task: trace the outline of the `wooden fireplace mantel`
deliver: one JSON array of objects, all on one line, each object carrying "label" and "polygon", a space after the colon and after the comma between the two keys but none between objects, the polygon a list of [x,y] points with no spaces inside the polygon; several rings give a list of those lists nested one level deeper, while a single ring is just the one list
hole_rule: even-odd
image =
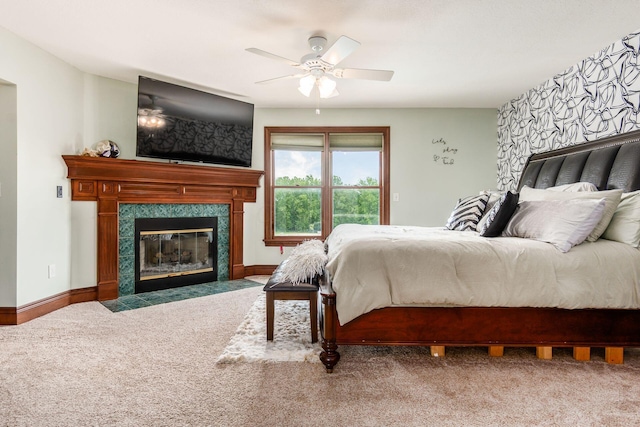
[{"label": "wooden fireplace mantel", "polygon": [[255,202],[257,189],[263,171],[250,169],[228,168],[94,157],[63,155],[71,182],[71,198],[75,201],[96,201],[98,210],[97,221],[97,284],[99,301],[118,298],[118,207],[120,202],[131,203],[201,203],[230,205],[230,243],[230,279],[239,279],[245,276],[243,260],[243,219],[245,202]]}]

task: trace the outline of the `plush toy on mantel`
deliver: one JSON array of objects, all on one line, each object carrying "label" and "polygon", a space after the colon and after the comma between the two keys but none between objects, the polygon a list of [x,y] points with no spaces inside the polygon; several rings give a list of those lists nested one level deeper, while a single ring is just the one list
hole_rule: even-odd
[{"label": "plush toy on mantel", "polygon": [[118,146],[115,142],[108,140],[102,140],[97,143],[95,149],[86,148],[81,152],[80,156],[97,157],[107,157],[116,158],[120,155],[120,151]]},{"label": "plush toy on mantel", "polygon": [[96,146],[96,150],[101,157],[110,157],[115,158],[119,156],[120,152],[119,148],[115,142],[108,140],[103,140],[98,142]]}]

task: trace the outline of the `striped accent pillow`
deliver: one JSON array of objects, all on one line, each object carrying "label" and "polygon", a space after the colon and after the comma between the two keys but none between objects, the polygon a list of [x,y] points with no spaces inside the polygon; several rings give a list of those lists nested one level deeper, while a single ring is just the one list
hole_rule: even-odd
[{"label": "striped accent pillow", "polygon": [[490,196],[487,192],[477,196],[470,196],[459,200],[456,206],[452,212],[446,224],[446,228],[451,230],[468,231],[475,231],[478,223],[480,220],[486,208]]}]

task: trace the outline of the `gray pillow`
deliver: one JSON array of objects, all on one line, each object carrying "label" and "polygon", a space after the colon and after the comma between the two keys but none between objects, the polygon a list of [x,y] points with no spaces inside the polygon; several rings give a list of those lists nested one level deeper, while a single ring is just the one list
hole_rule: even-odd
[{"label": "gray pillow", "polygon": [[605,199],[605,207],[604,212],[600,221],[586,239],[589,241],[596,241],[605,231],[620,201],[622,193],[622,189],[602,191],[565,192],[536,189],[525,186],[520,190],[520,203],[527,201],[539,201],[552,200],[565,201],[577,199],[589,199],[594,200]]},{"label": "gray pillow", "polygon": [[567,252],[574,246],[582,243],[598,223],[602,217],[605,206],[605,198],[597,200],[591,199],[577,199],[565,201],[556,200],[544,201],[528,201],[520,202],[515,212],[503,232],[502,236],[528,238],[553,244],[557,248],[562,252]]}]

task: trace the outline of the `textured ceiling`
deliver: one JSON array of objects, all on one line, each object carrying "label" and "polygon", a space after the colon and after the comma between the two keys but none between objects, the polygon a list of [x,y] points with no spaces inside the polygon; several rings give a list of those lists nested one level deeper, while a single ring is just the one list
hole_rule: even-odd
[{"label": "textured ceiling", "polygon": [[0,25],[85,72],[133,83],[141,74],[254,103],[259,107],[315,107],[316,100],[299,94],[296,80],[284,80],[265,85],[255,85],[257,81],[293,74],[297,71],[287,65],[244,51],[251,46],[296,61],[309,52],[307,40],[311,35],[323,34],[331,45],[341,34],[361,42],[361,46],[341,63],[341,67],[395,70],[391,82],[338,79],[339,97],[319,101],[322,108],[385,107],[481,107],[496,108],[639,28],[640,0],[245,0],[0,0]]}]

